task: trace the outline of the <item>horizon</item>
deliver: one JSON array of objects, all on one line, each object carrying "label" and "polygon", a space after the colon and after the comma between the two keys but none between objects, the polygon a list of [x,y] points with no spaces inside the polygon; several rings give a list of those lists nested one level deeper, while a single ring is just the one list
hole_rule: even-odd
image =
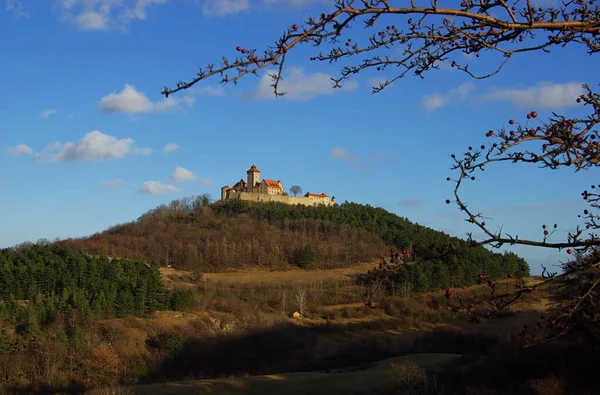
[{"label": "horizon", "polygon": [[[509,118],[524,122],[526,113],[536,110],[542,120],[556,112],[570,117],[582,112],[575,102],[583,82],[593,83],[600,61],[585,54],[576,44],[543,53],[519,54],[507,64],[499,75],[480,81],[447,67],[426,74],[423,80],[409,74],[378,94],[370,94],[370,85],[391,72],[363,72],[333,91],[329,78],[337,75],[342,65],[309,61],[311,46],[291,50],[282,84],[288,95],[275,99],[265,72],[222,87],[217,79],[204,81],[191,88],[165,98],[159,93],[165,87],[194,76],[198,65],[216,61],[222,56],[236,57],[236,45],[262,49],[274,42],[283,30],[328,6],[324,0],[287,1],[274,0],[217,2],[127,1],[111,7],[109,2],[54,1],[42,4],[26,1],[8,0],[0,13],[0,33],[10,38],[0,44],[6,63],[0,82],[7,91],[0,105],[0,249],[29,241],[85,237],[136,218],[151,209],[175,199],[208,193],[219,201],[220,187],[244,176],[248,166],[254,162],[266,179],[281,180],[286,191],[297,184],[306,192],[334,195],[339,203],[347,201],[379,207],[424,226],[463,238],[471,230],[476,239],[483,234],[467,224],[455,205],[443,202],[452,196],[451,153],[463,153],[469,145],[487,144],[486,131],[507,125]],[[565,240],[567,232],[582,223],[576,218],[586,206],[579,193],[595,182],[589,173],[563,169],[553,171],[512,164],[491,167],[464,187],[462,196],[472,208],[494,218],[488,222],[522,238],[542,239],[542,224],[559,224],[558,232],[549,241]],[[532,274],[539,274],[543,263],[550,269],[568,254],[550,249],[518,246],[500,248],[517,253],[529,262]],[[490,69],[498,60],[485,54],[473,64],[476,70]],[[353,32],[359,40],[360,29]]]}]

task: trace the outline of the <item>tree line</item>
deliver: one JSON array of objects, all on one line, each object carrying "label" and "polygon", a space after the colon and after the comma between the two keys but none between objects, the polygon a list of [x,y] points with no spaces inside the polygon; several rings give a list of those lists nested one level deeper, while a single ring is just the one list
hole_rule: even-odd
[{"label": "tree line", "polygon": [[30,335],[38,334],[40,325],[52,322],[58,314],[68,315],[76,311],[78,315],[106,317],[116,316],[139,315],[155,311],[164,308],[169,301],[163,285],[162,278],[158,265],[148,265],[144,262],[127,259],[110,259],[106,256],[91,256],[64,246],[35,244],[24,248],[9,248],[0,250],[0,317],[4,323]]},{"label": "tree line", "polygon": [[407,273],[397,279],[410,280],[415,289],[428,290],[444,288],[448,283],[452,286],[467,286],[476,282],[480,272],[492,279],[506,278],[509,273],[529,274],[529,266],[525,260],[512,253],[504,254],[494,253],[483,247],[470,247],[469,241],[417,224],[384,209],[350,202],[328,206],[311,207],[278,203],[254,203],[236,200],[212,203],[206,195],[176,200],[148,211],[135,221],[117,225],[86,238],[64,240],[59,243],[93,254],[104,254],[142,260],[198,272],[207,272],[254,266],[279,269],[299,264],[298,253],[308,247],[312,250],[311,265],[299,265],[318,268],[339,267],[375,259],[386,254],[390,246],[410,253],[409,260],[421,262],[420,267],[410,267]]}]

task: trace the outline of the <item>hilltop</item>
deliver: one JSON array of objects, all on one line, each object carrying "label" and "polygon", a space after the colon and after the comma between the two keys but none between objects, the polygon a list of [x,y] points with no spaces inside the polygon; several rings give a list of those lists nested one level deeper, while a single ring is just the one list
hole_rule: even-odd
[{"label": "hilltop", "polygon": [[199,273],[254,269],[275,270],[291,270],[296,268],[299,253],[308,246],[313,253],[311,269],[343,268],[363,262],[372,262],[388,254],[389,248],[412,251],[412,259],[422,263],[405,272],[405,281],[410,281],[417,290],[424,291],[450,286],[470,285],[482,271],[490,278],[505,278],[508,273],[520,272],[527,276],[530,268],[523,259],[512,253],[498,254],[481,247],[466,249],[467,241],[415,223],[383,209],[361,204],[347,202],[333,206],[306,207],[274,203],[257,203],[235,200],[213,203],[205,196],[176,200],[144,213],[137,220],[117,225],[85,238],[64,240],[59,243],[93,255],[97,254],[141,260]]}]

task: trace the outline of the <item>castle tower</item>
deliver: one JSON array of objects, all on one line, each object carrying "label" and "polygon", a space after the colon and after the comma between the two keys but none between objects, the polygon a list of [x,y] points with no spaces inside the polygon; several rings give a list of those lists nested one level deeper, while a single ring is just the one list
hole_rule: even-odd
[{"label": "castle tower", "polygon": [[254,190],[254,186],[256,183],[260,183],[260,172],[261,171],[256,168],[255,164],[251,164],[253,165],[247,171],[247,182],[248,186],[247,191],[251,194]]},{"label": "castle tower", "polygon": [[229,190],[229,186],[227,185],[226,185],[221,188],[221,200],[225,200],[226,198],[226,192],[228,188]]}]

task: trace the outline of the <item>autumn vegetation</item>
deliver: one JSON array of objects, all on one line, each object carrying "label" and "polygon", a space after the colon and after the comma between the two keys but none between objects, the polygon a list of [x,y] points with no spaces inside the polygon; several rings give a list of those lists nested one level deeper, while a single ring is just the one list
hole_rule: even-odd
[{"label": "autumn vegetation", "polygon": [[[549,239],[563,224],[540,224],[540,240],[519,239],[517,231],[496,230],[485,215],[466,203],[460,186],[477,181],[488,166],[517,163],[538,166],[542,172],[569,167],[576,171],[593,170],[599,162],[600,97],[587,85],[576,101],[587,111],[585,116],[570,118],[557,114],[543,121],[535,110],[507,117],[507,126],[482,125],[481,140],[459,153],[449,153],[452,191],[439,203],[455,204],[469,222],[486,236],[480,240],[455,238],[377,208],[348,202],[332,207],[306,207],[238,202],[212,203],[207,196],[177,200],[149,211],[130,223],[120,224],[86,238],[27,244],[0,251],[0,366],[2,387],[8,390],[100,390],[104,387],[155,393],[220,388],[239,393],[292,393],[302,387],[310,393],[519,394],[598,394],[597,371],[600,356],[598,232],[598,184],[580,193],[589,207],[579,215],[581,224],[561,242]],[[311,44],[317,48],[311,61],[345,61],[334,87],[366,70],[385,73],[387,80],[372,88],[375,93],[411,74],[423,77],[444,62],[474,78],[488,78],[502,71],[508,61],[521,53],[577,46],[593,55],[599,51],[600,8],[593,0],[567,1],[553,7],[534,7],[530,1],[464,1],[446,9],[435,1],[422,6],[412,2],[399,9],[386,0],[335,0],[331,10],[289,27],[275,44],[262,53],[233,42],[238,57],[201,69],[195,77],[163,91],[166,97],[214,76],[226,84],[270,66],[279,69],[272,75],[274,95],[283,95],[279,88],[287,57],[296,46]],[[560,274],[544,270],[541,276],[531,277],[528,264],[514,253],[498,254],[487,248],[521,244],[566,252]],[[481,55],[498,59],[498,68],[477,74],[472,66]],[[374,33],[369,37],[350,37],[351,28],[361,21]],[[247,375],[280,375],[275,384]],[[385,55],[393,47],[396,58]],[[170,385],[170,380],[189,380]],[[351,382],[352,374],[363,380]]]}]

